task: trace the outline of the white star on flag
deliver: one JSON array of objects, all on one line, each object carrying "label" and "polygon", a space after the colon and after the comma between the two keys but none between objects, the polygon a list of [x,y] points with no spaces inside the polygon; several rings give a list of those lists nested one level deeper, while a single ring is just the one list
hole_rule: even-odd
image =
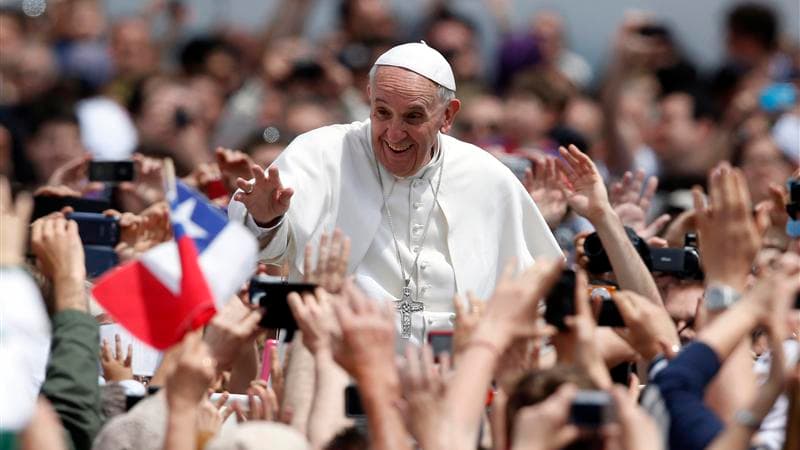
[{"label": "white star on flag", "polygon": [[191,198],[179,204],[172,212],[172,220],[182,226],[185,233],[193,239],[196,238],[203,238],[207,236],[207,231],[202,227],[191,220],[192,215],[196,206],[196,198]]}]

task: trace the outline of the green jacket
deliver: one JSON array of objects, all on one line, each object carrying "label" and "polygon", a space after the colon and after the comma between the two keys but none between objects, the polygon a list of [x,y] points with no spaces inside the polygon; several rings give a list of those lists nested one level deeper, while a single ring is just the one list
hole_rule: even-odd
[{"label": "green jacket", "polygon": [[93,441],[104,422],[101,407],[100,389],[98,385],[99,371],[98,363],[99,347],[99,328],[94,318],[85,312],[74,310],[66,310],[55,314],[52,318],[53,329],[50,356],[46,370],[46,376],[40,392],[48,399],[59,416],[68,435],[67,446],[77,450],[91,449]]}]

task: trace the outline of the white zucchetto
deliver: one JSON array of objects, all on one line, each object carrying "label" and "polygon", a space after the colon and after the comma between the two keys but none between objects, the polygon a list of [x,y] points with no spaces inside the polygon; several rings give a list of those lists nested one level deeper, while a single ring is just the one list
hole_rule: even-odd
[{"label": "white zucchetto", "polygon": [[390,49],[380,56],[375,63],[375,66],[391,66],[400,67],[412,71],[429,79],[437,84],[453,91],[456,90],[455,78],[451,67],[443,55],[436,50],[430,47],[423,41],[419,43],[407,43],[396,46]]}]

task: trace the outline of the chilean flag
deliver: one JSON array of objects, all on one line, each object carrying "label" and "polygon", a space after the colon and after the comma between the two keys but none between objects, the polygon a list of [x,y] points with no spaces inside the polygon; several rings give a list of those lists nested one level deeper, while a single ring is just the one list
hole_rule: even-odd
[{"label": "chilean flag", "polygon": [[175,241],[162,243],[143,254],[138,260],[132,261],[109,272],[96,283],[92,291],[93,296],[114,319],[140,340],[159,350],[167,349],[180,341],[186,332],[206,324],[220,307],[236,294],[255,271],[257,259],[257,241],[243,225],[231,222],[202,196],[177,181],[171,205],[171,221]]}]

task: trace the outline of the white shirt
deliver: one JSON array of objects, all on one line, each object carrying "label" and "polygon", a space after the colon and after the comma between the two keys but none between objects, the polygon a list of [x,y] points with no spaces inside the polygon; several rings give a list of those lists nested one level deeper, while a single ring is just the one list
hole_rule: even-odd
[{"label": "white shirt", "polygon": [[[472,291],[482,298],[489,298],[506,263],[515,257],[520,269],[530,265],[535,257],[563,258],[555,239],[523,186],[505,166],[483,150],[441,134],[439,149],[431,163],[412,177],[398,180],[381,168],[383,182],[405,269],[412,268],[414,247],[420,248],[419,273],[411,278],[412,295],[424,303],[425,312],[412,314],[412,341],[420,341],[428,330],[452,328],[452,298],[454,293]],[[276,161],[283,184],[295,190],[291,206],[281,223],[271,230],[259,228],[240,202],[231,201],[228,213],[232,220],[241,220],[259,239],[269,232],[276,233],[262,251],[262,259],[273,262],[290,261],[289,279],[301,279],[303,249],[308,241],[317,244],[322,233],[338,227],[353,241],[348,273],[354,274],[359,285],[371,298],[395,300],[401,296],[403,281],[386,213],[370,136],[370,122],[366,121],[321,128],[299,136]],[[425,242],[421,243],[421,229],[433,204],[433,197],[441,166],[443,176],[438,199]]]}]

